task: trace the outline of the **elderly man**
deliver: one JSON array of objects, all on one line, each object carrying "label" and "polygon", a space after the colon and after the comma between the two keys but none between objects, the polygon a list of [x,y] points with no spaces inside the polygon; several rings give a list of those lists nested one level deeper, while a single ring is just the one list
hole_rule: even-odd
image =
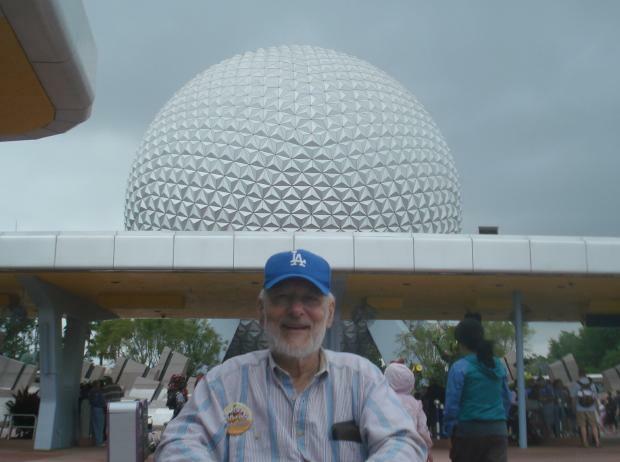
[{"label": "elderly man", "polygon": [[336,301],[330,291],[331,271],[327,262],[319,256],[304,250],[274,254],[266,263],[264,287],[258,298],[258,315],[268,341],[269,349],[238,356],[211,370],[198,385],[191,399],[178,417],[169,424],[164,433],[155,457],[157,462],[178,461],[354,461],[371,460],[402,461],[426,461],[427,449],[413,422],[378,369],[364,358],[352,354],[332,352],[321,348],[326,329],[332,325]]}]

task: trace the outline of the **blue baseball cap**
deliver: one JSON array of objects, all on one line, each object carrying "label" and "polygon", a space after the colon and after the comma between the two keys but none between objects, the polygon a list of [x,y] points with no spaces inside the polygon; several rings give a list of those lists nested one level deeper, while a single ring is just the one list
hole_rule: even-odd
[{"label": "blue baseball cap", "polygon": [[301,278],[313,283],[325,296],[330,292],[331,274],[331,269],[327,261],[318,255],[303,249],[299,249],[291,251],[283,252],[272,255],[266,262],[264,270],[264,288],[269,289],[280,282],[292,278]]}]

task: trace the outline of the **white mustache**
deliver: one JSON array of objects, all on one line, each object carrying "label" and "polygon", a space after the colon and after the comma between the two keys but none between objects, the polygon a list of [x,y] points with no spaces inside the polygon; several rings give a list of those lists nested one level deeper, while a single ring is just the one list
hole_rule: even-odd
[{"label": "white mustache", "polygon": [[312,325],[310,324],[301,324],[286,322],[281,322],[280,325],[280,327],[286,327],[301,328],[305,328],[307,327],[312,328]]}]

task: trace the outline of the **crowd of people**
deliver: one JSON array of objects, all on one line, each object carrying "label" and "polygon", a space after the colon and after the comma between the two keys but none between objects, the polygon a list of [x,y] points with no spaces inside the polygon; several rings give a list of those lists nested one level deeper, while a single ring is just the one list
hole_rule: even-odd
[{"label": "crowd of people", "polygon": [[[528,444],[539,444],[552,438],[579,438],[584,447],[599,446],[601,434],[616,435],[620,426],[620,390],[614,394],[602,393],[584,372],[580,370],[580,379],[567,387],[560,379],[552,380],[543,376],[529,378],[526,383],[526,398],[527,438]],[[465,382],[472,383],[471,375],[466,381],[460,369],[475,365],[488,377],[498,373],[504,411],[497,409],[500,415],[506,414],[506,432],[507,442],[518,440],[518,401],[515,382],[506,388],[507,378],[503,372],[504,366],[497,360],[496,365],[489,360],[486,369],[475,363],[474,356],[480,361],[480,348],[485,348],[484,333],[479,315],[467,315],[464,321],[457,326],[456,335],[460,350],[448,356],[442,351],[442,357],[449,357],[451,365],[447,388],[439,384],[423,384],[414,395],[421,403],[432,438],[454,438],[458,433],[458,425],[450,421],[456,415],[468,422],[460,427],[472,429],[471,419],[467,418],[467,411],[451,409],[455,401],[459,403],[466,398],[459,390],[458,399],[451,395]],[[463,337],[463,328],[477,330],[477,340],[471,341]],[[491,355],[490,344],[486,342],[487,358]],[[486,391],[476,393],[476,396],[491,396]],[[472,399],[478,405],[482,405],[479,399]],[[468,348],[463,342],[469,342]]]},{"label": "crowd of people", "polygon": [[616,434],[620,423],[620,390],[616,394],[600,393],[590,377],[581,371],[579,380],[569,388],[560,380],[550,381],[542,377],[530,380],[526,390],[528,398],[527,405],[528,415],[530,419],[530,436],[535,440],[553,437],[558,438],[564,438],[579,435],[583,446],[600,445],[600,433]]},{"label": "crowd of people", "polygon": [[[617,434],[620,423],[620,390],[613,394],[601,393],[594,382],[581,370],[579,380],[567,387],[559,378],[553,381],[543,376],[529,378],[526,383],[526,398],[527,438],[528,444],[539,444],[552,438],[571,438],[578,437],[584,447],[599,446],[601,434]],[[422,403],[428,425],[433,438],[453,438],[458,434],[457,425],[452,426],[450,421],[455,414],[468,421],[466,427],[472,428],[471,421],[461,409],[456,413],[451,408],[455,399],[449,396],[465,382],[471,383],[472,378],[458,377],[460,369],[467,366],[471,369],[475,356],[480,362],[480,347],[484,348],[482,324],[479,315],[467,315],[464,321],[457,326],[456,335],[460,350],[448,356],[442,352],[442,357],[449,357],[451,368],[446,388],[439,384],[424,384],[415,395]],[[503,386],[508,382],[503,376],[504,367],[499,360],[495,366],[489,361],[486,368],[477,367],[484,371],[487,377],[493,374],[492,370],[501,375],[502,388],[501,393],[503,404],[506,414],[506,436],[508,442],[518,440],[518,401],[515,382],[508,387]],[[469,347],[462,343],[468,341],[461,336],[465,326],[478,332],[478,340],[469,341]],[[491,353],[489,351],[490,344],[486,343],[487,359]],[[465,399],[461,393],[456,401]],[[480,404],[479,399],[471,401]],[[481,396],[488,396],[485,391]]]},{"label": "crowd of people", "polygon": [[[518,398],[513,385],[509,388],[505,369],[501,361],[493,356],[492,344],[484,339],[484,330],[479,315],[468,315],[456,326],[455,335],[460,350],[449,358],[451,363],[445,390],[436,384],[434,393],[430,393],[431,387],[424,387],[419,396],[425,404],[424,409],[434,437],[447,437],[451,439],[451,457],[452,461],[467,460],[505,460],[507,443],[518,438]],[[527,437],[529,444],[536,444],[550,438],[566,438],[578,436],[584,447],[600,445],[601,432],[617,433],[620,422],[620,390],[614,395],[600,393],[590,377],[581,370],[579,379],[569,387],[560,380],[551,381],[542,376],[528,380],[526,389]]]}]

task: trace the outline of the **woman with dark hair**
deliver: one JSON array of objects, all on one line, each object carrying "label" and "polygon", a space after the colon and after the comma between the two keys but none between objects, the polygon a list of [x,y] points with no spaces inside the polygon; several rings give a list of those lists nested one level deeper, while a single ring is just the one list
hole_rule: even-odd
[{"label": "woman with dark hair", "polygon": [[96,446],[100,447],[104,446],[105,411],[106,405],[104,396],[102,392],[102,381],[98,380],[93,382],[92,386],[89,392],[88,397],[91,407],[91,422],[90,426],[93,438],[95,439]]},{"label": "woman with dark hair", "polygon": [[465,355],[451,366],[448,376],[444,417],[445,432],[453,438],[449,458],[454,462],[501,462],[507,460],[507,418],[510,407],[510,394],[507,384],[507,376],[505,368],[498,359],[493,356],[493,343],[484,339],[484,327],[477,319],[466,318],[456,326],[455,337]]}]

